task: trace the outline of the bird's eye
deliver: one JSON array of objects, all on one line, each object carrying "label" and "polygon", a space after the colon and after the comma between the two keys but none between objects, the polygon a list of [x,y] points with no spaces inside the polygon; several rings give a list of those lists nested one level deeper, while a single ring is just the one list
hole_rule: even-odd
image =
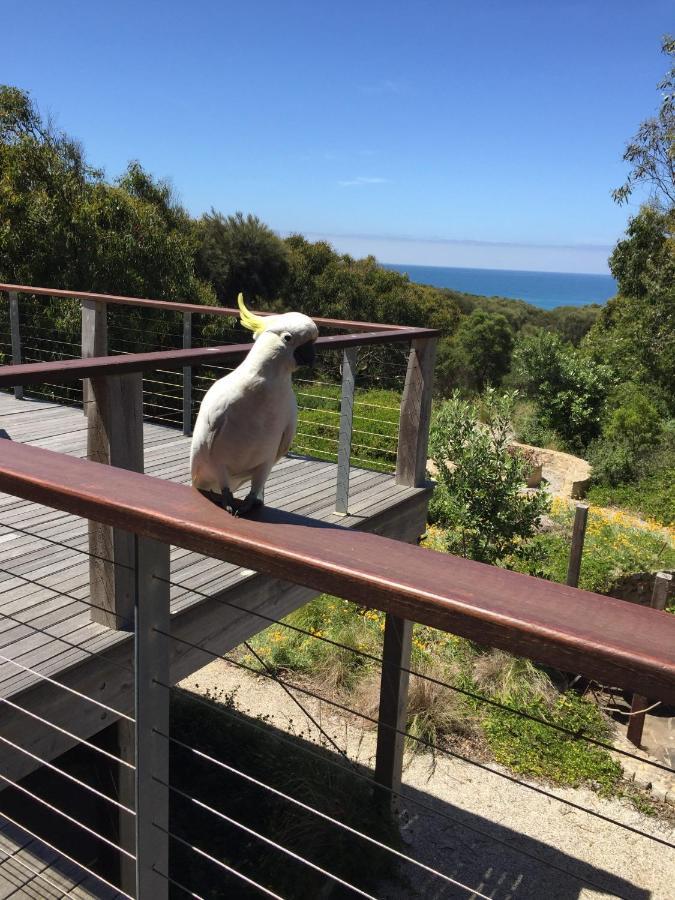
[{"label": "bird's eye", "polygon": [[292,339],[292,335],[288,332],[287,332],[282,335],[282,339],[286,344],[290,342]]}]

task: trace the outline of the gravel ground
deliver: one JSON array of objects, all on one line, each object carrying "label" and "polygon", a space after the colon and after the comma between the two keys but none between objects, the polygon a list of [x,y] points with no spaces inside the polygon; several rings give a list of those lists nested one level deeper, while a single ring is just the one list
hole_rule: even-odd
[{"label": "gravel ground", "polygon": [[[635,900],[673,900],[675,896],[675,850],[569,805],[575,804],[667,842],[675,843],[673,829],[619,802],[603,800],[589,790],[545,788],[556,797],[546,796],[500,777],[501,768],[492,765],[489,772],[444,755],[419,754],[406,759],[400,817],[404,851],[419,862],[443,872],[444,879],[410,863],[403,863],[396,884],[382,883],[376,895],[383,900],[489,897],[495,900],[575,900],[579,898],[620,897]],[[236,707],[254,717],[264,716],[271,725],[325,746],[328,742],[281,687],[264,678],[258,678],[217,660],[184,681],[180,686],[203,695],[235,692]],[[373,767],[376,736],[310,698],[299,694],[300,702],[352,759]]]}]

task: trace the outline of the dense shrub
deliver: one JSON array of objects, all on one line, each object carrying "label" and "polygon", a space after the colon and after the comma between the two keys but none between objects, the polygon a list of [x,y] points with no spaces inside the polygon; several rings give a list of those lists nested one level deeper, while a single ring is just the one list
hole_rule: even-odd
[{"label": "dense shrub", "polygon": [[518,556],[527,552],[526,539],[532,536],[542,515],[548,507],[549,500],[544,492],[523,494],[524,462],[521,457],[508,451],[512,431],[510,421],[514,400],[513,395],[499,395],[491,388],[483,396],[481,406],[463,400],[456,393],[439,408],[432,423],[429,446],[431,458],[436,466],[441,489],[434,501],[434,514],[447,528],[447,546],[449,551],[468,558],[490,563],[498,563],[512,555]]},{"label": "dense shrub", "polygon": [[599,434],[607,395],[612,376],[606,366],[594,363],[591,359],[552,333],[541,331],[520,338],[513,353],[514,380],[536,404],[542,426],[557,433],[572,451],[581,451]]}]

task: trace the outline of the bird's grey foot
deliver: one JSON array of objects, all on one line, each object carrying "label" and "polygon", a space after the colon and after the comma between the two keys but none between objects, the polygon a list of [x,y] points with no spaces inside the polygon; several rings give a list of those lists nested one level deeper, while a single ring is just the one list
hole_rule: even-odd
[{"label": "bird's grey foot", "polygon": [[237,515],[235,500],[232,491],[227,488],[223,488],[222,493],[222,506],[224,510],[232,515]]},{"label": "bird's grey foot", "polygon": [[251,492],[246,497],[239,506],[235,514],[237,516],[243,516],[254,509],[263,505],[263,501],[255,494]]}]

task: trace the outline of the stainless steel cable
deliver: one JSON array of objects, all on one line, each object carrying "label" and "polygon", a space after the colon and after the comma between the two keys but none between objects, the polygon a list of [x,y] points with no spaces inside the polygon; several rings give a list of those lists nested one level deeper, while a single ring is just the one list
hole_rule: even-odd
[{"label": "stainless steel cable", "polygon": [[[612,824],[675,850],[675,844],[655,836],[580,805],[572,801],[558,796],[535,785],[518,779],[513,776],[457,752],[433,743],[421,737],[386,723],[381,723],[373,717],[298,685],[276,678],[272,679],[290,688],[343,711],[351,715],[392,731],[427,748],[470,764],[488,773],[509,781],[527,789],[594,817]],[[179,637],[157,630],[162,634],[203,652],[207,655],[222,660],[259,676],[270,679],[272,677],[266,672],[258,670],[241,662],[229,658]]]},{"label": "stainless steel cable", "polygon": [[134,718],[102,702],[80,692],[62,683],[35,669],[26,666],[0,653],[0,659],[25,671],[30,673],[79,698],[87,701],[111,713],[132,723],[136,723]]},{"label": "stainless steel cable", "polygon": [[134,898],[115,885],[108,881],[81,862],[80,862],[42,837],[29,830],[26,826],[20,823],[3,811],[0,815],[1,818],[6,820],[33,838],[70,862],[106,886],[129,900],[134,900]]},{"label": "stainless steel cable", "polygon": [[188,895],[199,900],[206,900],[202,896],[194,892],[180,882],[168,875],[160,871],[155,867],[153,865],[153,871],[161,877],[165,878],[168,883],[177,887]]},{"label": "stainless steel cable", "polygon": [[[484,696],[404,666],[398,666],[399,670],[440,687],[445,688],[508,713],[550,728],[578,740],[582,739],[595,746],[653,766],[669,773],[673,773],[673,768],[657,761],[646,760],[642,757],[584,734],[583,729],[573,730]],[[312,638],[341,650],[345,650],[380,665],[384,662],[381,657],[342,643],[256,611],[227,600],[223,597],[207,593],[170,579],[164,579],[153,576],[168,584],[210,600],[214,599],[220,604],[255,617],[274,625],[282,627],[301,635]]]},{"label": "stainless steel cable", "polygon": [[7,528],[13,531],[21,533],[37,540],[52,544],[66,549],[70,549],[90,558],[96,559],[130,571],[134,571],[134,567],[105,557],[100,556],[82,548],[46,537],[36,532],[20,528],[15,525],[11,525],[1,522],[0,528]]},{"label": "stainless steel cable", "polygon": [[155,827],[167,835],[173,840],[177,841],[202,857],[208,860],[224,870],[265,894],[277,900],[284,900],[284,898],[235,869],[202,849],[164,828],[156,823],[153,823]]},{"label": "stainless steel cable", "polygon": [[283,690],[333,747],[345,760],[350,766],[354,765],[347,755],[347,754],[330,736],[309,712],[303,706],[287,687],[280,681],[274,675],[264,661],[248,643],[244,641],[244,645],[247,649],[265,669],[268,674]]},{"label": "stainless steel cable", "polygon": [[[51,634],[50,632],[22,620],[18,619],[6,612],[0,611],[0,616],[9,619],[19,625],[23,625],[43,634],[48,637],[53,641],[58,641],[71,648],[85,653],[92,656],[96,656],[99,654],[89,650],[85,647],[81,645],[71,643],[64,638]],[[89,607],[99,609],[107,612],[108,610],[59,591],[54,588],[44,586],[37,582],[19,575],[14,575],[11,571],[7,573],[14,577],[27,583],[37,585],[53,592],[60,596],[66,597],[75,603],[83,604]],[[120,663],[113,663],[117,667],[129,672],[131,668]],[[32,609],[52,599],[51,597],[46,600],[41,601],[29,609]],[[0,568],[0,572],[6,572],[8,571]],[[61,623],[57,621],[54,625]],[[60,621],[66,621],[66,619]]]},{"label": "stainless steel cable", "polygon": [[[362,890],[344,879],[275,841],[267,836],[260,833],[220,811],[182,791],[174,786],[164,782],[154,777],[154,781],[202,809],[278,851],[359,895],[369,900],[378,900],[374,896]],[[481,893],[476,896],[485,897]],[[491,900],[486,896],[484,900]]]},{"label": "stainless steel cable", "polygon": [[36,761],[70,781],[87,790],[123,811],[133,816],[136,815],[135,811],[87,783],[79,779],[62,769],[56,766],[52,763],[29,751],[25,748],[0,735],[0,740],[11,747]]},{"label": "stainless steel cable", "polygon": [[83,744],[98,753],[131,770],[135,770],[136,766],[95,745],[91,742],[48,720],[17,704],[5,697],[0,697],[0,703],[3,703],[39,722],[67,736],[79,744]]},{"label": "stainless steel cable", "polygon": [[32,792],[17,782],[0,773],[0,778],[8,784],[53,812],[61,816],[68,821],[127,857],[135,861],[135,855],[123,848],[77,819],[55,806],[38,795]]},{"label": "stainless steel cable", "polygon": [[[528,851],[523,848],[473,825],[458,816],[454,816],[429,803],[420,800],[412,794],[385,786],[373,781],[372,775],[357,769],[349,771],[351,777],[357,778],[375,791],[397,800],[411,804],[434,816],[496,843],[510,851],[526,857],[536,863],[555,870],[568,877],[596,888],[601,891],[606,890],[603,886],[591,880],[575,874]],[[299,751],[316,759],[320,762],[343,772],[348,771],[342,763],[320,751],[299,742],[277,730],[275,739],[286,745],[293,751]],[[195,702],[241,723],[243,719],[242,714],[219,703],[189,692],[191,700]],[[254,719],[246,718],[245,722],[246,726],[264,734],[270,734],[265,724]]]},{"label": "stainless steel cable", "polygon": [[474,896],[491,900],[476,890],[394,848],[323,812],[229,765],[170,736],[157,732],[161,736],[217,766],[226,770],[304,810],[345,831],[356,836],[377,847],[455,886],[465,890]]},{"label": "stainless steel cable", "polygon": [[[83,874],[78,881],[64,892],[63,885],[60,886],[47,877],[43,869],[42,873],[36,869],[31,867],[25,860],[18,856],[21,851],[31,852],[28,847],[20,847],[15,852],[10,854],[6,850],[0,849],[0,853],[4,855],[4,859],[0,861],[2,864],[11,863],[20,867],[30,873],[33,877],[30,881],[37,879],[44,883],[57,892],[60,897],[65,897],[72,896],[72,892],[84,881],[87,876]],[[17,890],[22,890],[23,886],[17,886]],[[10,897],[17,892],[13,891],[8,896]]]}]

